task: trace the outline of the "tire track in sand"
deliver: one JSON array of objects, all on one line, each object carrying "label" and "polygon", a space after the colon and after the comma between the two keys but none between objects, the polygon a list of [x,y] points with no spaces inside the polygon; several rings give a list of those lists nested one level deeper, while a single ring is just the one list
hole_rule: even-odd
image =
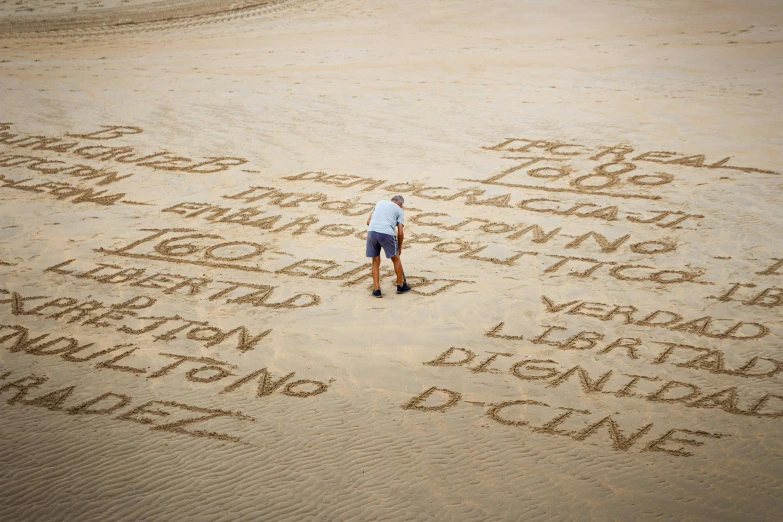
[{"label": "tire track in sand", "polygon": [[126,11],[114,9],[84,17],[67,17],[47,19],[36,21],[20,21],[0,22],[0,37],[11,39],[63,38],[65,37],[96,37],[192,27],[227,22],[261,16],[266,16],[299,9],[314,0],[259,0],[234,3],[229,8],[222,3],[214,0],[204,0],[190,5],[185,9],[179,5],[167,9],[163,8],[143,10]]}]

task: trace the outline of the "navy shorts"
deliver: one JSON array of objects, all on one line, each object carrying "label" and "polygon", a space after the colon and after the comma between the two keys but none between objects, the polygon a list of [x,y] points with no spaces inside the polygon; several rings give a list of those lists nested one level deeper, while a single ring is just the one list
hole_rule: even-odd
[{"label": "navy shorts", "polygon": [[387,258],[391,258],[397,254],[397,238],[394,236],[373,231],[369,231],[367,235],[366,248],[366,257],[376,257],[380,255],[381,248],[383,248]]}]

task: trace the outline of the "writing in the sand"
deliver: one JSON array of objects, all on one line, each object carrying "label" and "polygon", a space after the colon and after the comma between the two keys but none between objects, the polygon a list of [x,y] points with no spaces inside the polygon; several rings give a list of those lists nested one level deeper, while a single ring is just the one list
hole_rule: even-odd
[{"label": "writing in the sand", "polygon": [[150,336],[156,341],[169,341],[183,336],[187,339],[203,344],[204,348],[233,345],[242,353],[253,349],[272,332],[272,328],[258,332],[256,322],[252,328],[258,333],[251,333],[251,327],[241,325],[231,329],[222,329],[208,322],[186,317],[178,314],[167,315],[156,312],[153,308],[158,299],[144,295],[138,295],[116,303],[108,303],[89,298],[84,299],[70,296],[52,296],[23,294],[14,290],[0,289],[0,305],[6,305],[0,313],[18,316],[31,316],[57,321],[62,320],[69,324],[75,324],[82,329],[108,328],[130,335],[139,335]]},{"label": "writing in the sand", "polygon": [[[248,162],[244,158],[224,156],[210,157],[195,160],[166,150],[159,150],[153,153],[141,152],[130,146],[112,146],[105,143],[121,138],[141,134],[143,129],[135,126],[103,125],[98,129],[85,132],[70,132],[62,136],[31,135],[11,132],[13,123],[0,123],[0,144],[10,148],[64,154],[105,163],[124,164],[164,171],[197,174],[207,174],[221,172]],[[67,172],[71,167],[59,161],[49,161],[46,169],[47,173]],[[25,162],[24,156],[19,156],[17,161]],[[105,181],[118,178],[106,177]],[[103,174],[116,175],[116,173],[107,173]]]},{"label": "writing in the sand", "polygon": [[764,268],[752,274],[757,282],[745,280],[737,282],[730,282],[728,287],[718,294],[708,298],[722,302],[737,302],[744,306],[752,307],[775,308],[783,305],[783,258],[773,258],[768,260]]},{"label": "writing in the sand", "polygon": [[88,203],[104,206],[110,206],[120,203],[132,205],[145,205],[145,203],[125,199],[126,193],[118,192],[111,192],[107,190],[96,190],[90,187],[84,188],[70,183],[45,181],[38,183],[32,182],[32,178],[14,179],[0,173],[0,189],[22,191],[28,193],[46,194],[58,200],[66,200],[72,204]]},{"label": "writing in the sand", "polygon": [[416,395],[401,407],[406,410],[424,412],[443,412],[462,406],[476,406],[484,409],[484,417],[497,424],[522,429],[537,435],[553,437],[563,437],[579,442],[601,440],[607,440],[612,450],[621,451],[661,452],[671,456],[686,457],[694,455],[692,448],[701,446],[711,439],[721,439],[726,434],[689,428],[657,428],[654,423],[630,425],[615,415],[602,415],[583,408],[551,405],[542,401],[525,399],[491,402],[469,400],[458,391],[433,386]]},{"label": "writing in the sand", "polygon": [[[11,371],[0,374],[0,394],[7,395],[6,404],[40,408],[72,415],[89,415],[110,416],[117,420],[133,422],[148,426],[151,431],[175,433],[195,437],[200,437],[229,442],[243,442],[240,435],[217,430],[216,424],[225,430],[226,421],[232,421],[231,425],[233,429],[245,429],[244,423],[255,422],[255,418],[242,412],[198,406],[192,404],[170,400],[141,401],[127,394],[113,391],[98,393],[85,391],[82,387],[74,385],[66,386],[47,386],[48,377],[31,374],[16,373]],[[214,419],[220,419],[219,423],[210,423]]]},{"label": "writing in the sand", "polygon": [[145,375],[147,379],[176,378],[199,384],[218,383],[207,390],[223,394],[257,385],[256,396],[261,398],[279,394],[291,397],[304,398],[316,396],[326,392],[333,380],[295,379],[296,371],[277,376],[265,366],[244,372],[236,365],[212,356],[208,357],[164,352],[151,353],[148,347],[131,343],[114,344],[108,347],[99,340],[89,342],[85,338],[69,335],[56,327],[48,329],[32,329],[16,324],[0,324],[0,347],[10,352],[49,358],[54,357],[72,364],[82,365],[86,364],[97,370],[123,372],[141,376]]},{"label": "writing in the sand", "polygon": [[[696,420],[684,420],[676,427],[661,427],[656,412],[670,410],[672,418],[688,419],[687,408],[733,416],[739,421],[752,418],[770,420],[783,418],[783,398],[775,381],[783,370],[783,360],[758,348],[742,352],[736,343],[753,343],[771,333],[771,327],[756,320],[711,315],[689,316],[687,311],[651,307],[646,310],[637,305],[583,300],[560,300],[542,294],[543,313],[557,316],[554,324],[544,324],[533,331],[500,321],[484,333],[489,343],[500,344],[483,348],[453,346],[435,354],[422,364],[448,372],[460,371],[481,379],[482,387],[471,394],[450,385],[429,386],[402,406],[408,411],[441,412],[478,406],[484,409],[483,416],[493,423],[525,429],[536,434],[569,438],[576,441],[597,440],[604,432],[613,450],[621,451],[635,450],[659,452],[675,456],[689,456],[706,441],[730,435],[702,428]],[[669,331],[694,337],[689,341],[648,338],[647,334],[613,335],[568,326],[565,321],[570,318],[640,328],[652,335]],[[488,399],[487,378],[520,383],[525,387],[538,388],[537,399]],[[768,307],[778,306],[778,292],[766,288],[743,304]],[[631,412],[648,411],[654,420],[641,422],[617,410],[617,399]],[[773,258],[774,263],[758,273],[767,276],[775,272],[783,263]],[[737,283],[721,296],[725,302],[743,286]],[[610,407],[614,413],[607,415],[599,411]],[[730,347],[721,347],[717,342],[732,342]],[[600,399],[611,397],[612,406]],[[589,408],[582,402],[591,399]]]},{"label": "writing in the sand", "polygon": [[[232,270],[241,273],[265,274],[271,277],[290,277],[329,281],[339,281],[343,287],[367,283],[371,276],[368,263],[350,265],[331,260],[306,258],[293,261],[297,257],[266,244],[249,241],[226,241],[221,235],[201,233],[193,229],[170,228],[166,229],[142,229],[146,236],[118,248],[99,248],[99,253],[139,260],[160,261],[174,265],[192,265]],[[413,294],[429,297],[440,294],[462,284],[472,284],[469,280],[417,277],[412,276],[407,279],[415,286]]]},{"label": "writing in the sand", "polygon": [[[470,256],[486,250],[491,244],[465,239],[465,232],[499,238],[512,249],[523,242],[552,248],[555,252],[564,249],[587,249],[594,245],[598,246],[598,253],[612,253],[620,251],[651,256],[676,251],[677,244],[669,238],[640,240],[627,233],[612,238],[597,230],[575,234],[560,227],[547,230],[536,224],[506,223],[480,218],[456,218],[443,213],[430,212],[413,215],[409,220],[412,225],[437,229],[441,234],[409,232],[406,236],[406,248],[422,245],[440,253],[451,254],[458,253]],[[208,203],[182,202],[162,210],[162,212],[177,214],[186,220],[197,219],[211,228],[228,225],[235,225],[263,230],[265,235],[282,235],[299,236],[312,233],[331,238],[353,237],[362,242],[366,240],[366,230],[357,227],[350,223],[335,223],[323,224],[317,215],[290,217],[278,213],[268,214],[258,206],[236,208],[223,205],[213,205]],[[503,261],[498,256],[489,259]],[[474,259],[482,261],[482,256]],[[458,237],[449,239],[449,235]]]},{"label": "writing in the sand", "polygon": [[625,144],[593,147],[580,144],[547,139],[507,138],[494,145],[482,147],[486,150],[515,153],[526,153],[539,152],[544,153],[553,158],[571,158],[583,156],[592,161],[610,161],[614,163],[629,161],[641,161],[659,164],[697,168],[732,170],[748,173],[779,174],[775,171],[746,166],[730,165],[731,157],[708,160],[705,154],[688,154],[677,152],[656,150],[639,152],[632,146]]},{"label": "writing in the sand", "polygon": [[[632,402],[629,412],[653,406],[668,408],[701,408],[744,418],[774,419],[783,417],[783,396],[773,393],[775,387],[717,384],[706,386],[651,373],[619,369],[614,364],[597,371],[583,365],[561,362],[552,357],[546,359],[517,356],[507,351],[485,350],[483,354],[464,347],[450,347],[422,364],[450,372],[461,370],[475,376],[492,375],[504,380],[510,378],[545,391],[549,394],[540,400],[520,399],[493,400],[487,397],[486,385],[471,395],[447,386],[432,386],[415,395],[402,406],[406,410],[425,412],[443,412],[460,409],[464,412],[476,407],[482,408],[484,417],[497,424],[519,428],[541,435],[567,438],[577,441],[606,440],[615,451],[653,451],[675,456],[691,456],[694,452],[687,448],[702,446],[707,440],[721,438],[729,434],[701,428],[683,420],[678,427],[664,426],[657,420],[639,423],[621,412],[601,413],[601,406],[584,407],[578,395],[593,398],[607,396]],[[753,380],[768,380],[783,370],[783,361],[756,357],[733,369],[723,365],[722,353],[712,349],[665,342],[666,346],[651,365],[675,362],[674,366],[701,369],[714,374]],[[634,358],[641,347],[638,339],[622,338],[599,345],[599,355],[618,350]],[[580,350],[600,344],[594,339],[585,340],[577,335],[557,344],[560,349]],[[677,363],[687,353],[690,360]]]},{"label": "writing in the sand", "polygon": [[[648,225],[664,228],[679,228],[697,223],[704,215],[690,213],[684,209],[648,207],[643,202],[634,202],[633,206],[624,205],[623,200],[609,204],[593,200],[592,196],[603,195],[587,191],[580,192],[587,200],[575,202],[564,198],[551,191],[545,196],[529,197],[529,193],[506,192],[499,194],[488,194],[486,190],[478,187],[460,188],[430,185],[424,182],[414,181],[384,185],[387,181],[368,179],[373,182],[367,190],[379,188],[384,191],[409,195],[425,200],[459,203],[467,207],[489,207],[512,210],[526,214],[549,214],[575,219],[611,222],[620,220],[630,223]],[[223,196],[232,199],[241,199],[248,203],[267,199],[268,204],[285,201],[286,204],[298,202],[317,203],[321,210],[335,211],[349,215],[361,215],[370,211],[375,203],[368,202],[358,203],[350,200],[332,200],[322,193],[293,193],[270,187],[251,187],[246,191],[230,196]],[[330,174],[318,171],[309,171],[304,173],[282,177],[285,181],[308,185],[321,183],[338,187],[352,187],[350,192],[356,192],[355,183],[346,184],[338,181],[347,177],[369,180],[356,175]],[[451,222],[444,225],[454,230],[467,224],[491,223],[485,219],[455,218],[440,218]],[[532,225],[517,224],[506,232]],[[409,209],[409,213],[415,216],[421,210]],[[448,216],[442,213],[435,213],[437,217]],[[475,180],[480,184],[484,180]]]}]

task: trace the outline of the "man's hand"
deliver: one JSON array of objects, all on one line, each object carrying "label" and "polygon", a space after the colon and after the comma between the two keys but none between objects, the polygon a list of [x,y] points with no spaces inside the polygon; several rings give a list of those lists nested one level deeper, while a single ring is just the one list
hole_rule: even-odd
[{"label": "man's hand", "polygon": [[402,224],[398,223],[397,226],[397,240],[398,246],[397,255],[401,254],[404,237],[403,226]]}]

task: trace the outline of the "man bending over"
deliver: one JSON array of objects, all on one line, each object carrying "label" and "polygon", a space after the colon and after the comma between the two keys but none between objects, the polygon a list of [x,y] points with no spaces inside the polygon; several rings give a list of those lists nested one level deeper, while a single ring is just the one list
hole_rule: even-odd
[{"label": "man bending over", "polygon": [[404,224],[404,218],[402,209],[404,202],[404,198],[397,194],[389,201],[379,201],[374,208],[367,220],[368,230],[366,246],[366,256],[372,258],[372,275],[374,288],[372,294],[376,297],[382,297],[380,286],[380,252],[383,248],[386,257],[392,260],[397,278],[397,293],[401,294],[410,291],[411,288],[404,279],[400,257],[404,236],[403,230]]}]

